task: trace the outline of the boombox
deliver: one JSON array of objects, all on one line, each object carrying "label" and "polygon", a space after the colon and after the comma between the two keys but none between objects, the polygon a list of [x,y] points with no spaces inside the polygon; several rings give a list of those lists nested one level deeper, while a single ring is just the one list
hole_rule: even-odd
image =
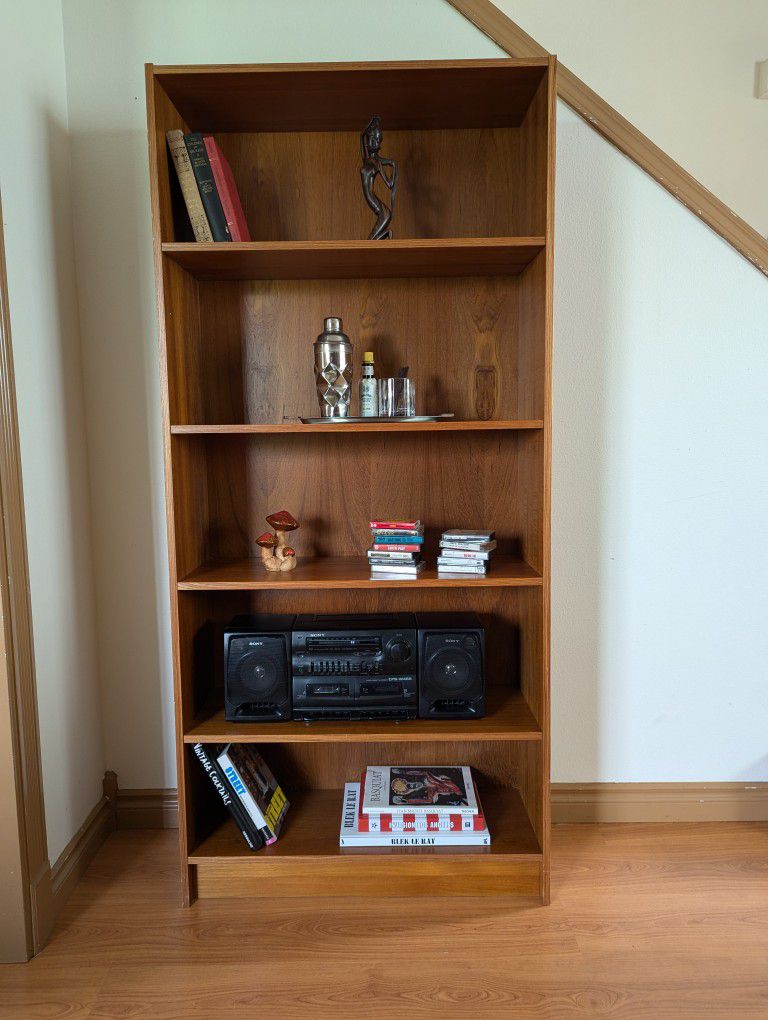
[{"label": "boombox", "polygon": [[451,719],[480,718],[484,713],[484,631],[478,617],[473,613],[377,614],[238,617],[224,634],[225,680],[225,716],[228,721],[339,720],[412,719],[416,718]]}]

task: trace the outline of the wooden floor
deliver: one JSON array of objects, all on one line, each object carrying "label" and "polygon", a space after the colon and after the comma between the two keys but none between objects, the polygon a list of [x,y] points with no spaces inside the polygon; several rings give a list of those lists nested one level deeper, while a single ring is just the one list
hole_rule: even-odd
[{"label": "wooden floor", "polygon": [[553,903],[547,908],[500,899],[380,900],[206,901],[186,911],[179,907],[175,832],[121,832],[110,837],[72,898],[48,948],[28,965],[0,967],[0,1018],[240,1018],[392,1020],[399,1018],[537,1018],[586,1017],[768,1018],[768,825],[730,824],[561,826],[554,829]]}]

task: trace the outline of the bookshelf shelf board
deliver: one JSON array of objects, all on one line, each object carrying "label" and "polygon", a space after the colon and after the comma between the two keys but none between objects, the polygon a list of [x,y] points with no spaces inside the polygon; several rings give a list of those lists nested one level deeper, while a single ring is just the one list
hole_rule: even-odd
[{"label": "bookshelf shelf board", "polygon": [[449,419],[438,422],[366,422],[346,423],[340,422],[330,425],[295,422],[268,424],[177,425],[171,426],[172,435],[191,436],[297,434],[375,433],[448,432],[535,430],[543,428],[543,420],[459,420]]},{"label": "bookshelf shelf board", "polygon": [[247,559],[203,565],[178,582],[178,590],[269,590],[389,588],[415,587],[420,588],[497,587],[542,586],[542,576],[521,558],[505,555],[496,555],[492,558],[489,573],[481,577],[466,576],[461,578],[438,577],[436,566],[428,566],[416,580],[371,579],[368,563],[364,555],[352,557],[334,557],[311,559],[300,559],[296,568],[286,573],[266,571],[259,559]]},{"label": "bookshelf shelf board", "polygon": [[162,252],[194,277],[201,280],[231,280],[350,279],[363,278],[515,275],[523,271],[545,247],[544,237],[468,237],[437,239],[395,239],[387,241],[350,240],[342,241],[219,242],[163,243]]},{"label": "bookshelf shelf board", "polygon": [[[189,854],[189,863],[244,860],[256,871],[268,863],[321,857],[332,859],[334,865],[341,873],[372,857],[414,862],[422,857],[475,858],[487,860],[493,857],[540,858],[541,850],[517,789],[509,787],[481,790],[481,799],[491,832],[491,847],[382,848],[342,849],[338,845],[343,795],[343,790],[319,790],[287,791],[291,803],[281,835],[275,843],[256,852],[250,851],[233,821],[227,819]],[[266,867],[264,875],[277,877],[277,871]]]},{"label": "bookshelf shelf board", "polygon": [[185,743],[216,743],[237,742],[262,744],[271,743],[336,743],[452,741],[462,740],[475,741],[542,740],[542,731],[519,690],[489,687],[487,691],[487,714],[480,720],[427,720],[355,722],[334,722],[234,723],[225,721],[223,710],[219,709],[200,719],[184,736]]}]

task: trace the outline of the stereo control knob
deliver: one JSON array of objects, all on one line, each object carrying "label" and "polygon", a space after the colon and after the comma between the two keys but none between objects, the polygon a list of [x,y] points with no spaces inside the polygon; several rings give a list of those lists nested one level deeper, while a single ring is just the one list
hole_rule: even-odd
[{"label": "stereo control knob", "polygon": [[406,640],[394,638],[387,644],[387,651],[390,659],[396,662],[403,662],[408,660],[411,655],[411,646]]}]

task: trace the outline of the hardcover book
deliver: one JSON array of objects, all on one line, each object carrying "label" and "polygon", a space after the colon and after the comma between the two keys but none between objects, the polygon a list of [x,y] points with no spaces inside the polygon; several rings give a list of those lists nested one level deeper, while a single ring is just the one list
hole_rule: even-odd
[{"label": "hardcover book", "polygon": [[368,766],[365,773],[362,810],[366,814],[426,814],[448,815],[455,813],[478,814],[478,806],[470,766]]},{"label": "hardcover book", "polygon": [[204,141],[206,150],[225,217],[231,240],[239,242],[250,242],[249,232],[232,171],[229,163],[212,135],[204,135]]},{"label": "hardcover book", "polygon": [[195,239],[199,242],[208,242],[213,241],[213,235],[203,205],[197,185],[182,130],[170,130],[166,135],[170,153],[172,158]]},{"label": "hardcover book", "polygon": [[251,745],[229,743],[218,756],[217,761],[243,807],[262,835],[265,843],[270,844],[276,841],[289,805],[284,793],[258,751]]},{"label": "hardcover book", "polygon": [[486,847],[490,846],[491,840],[487,826],[480,831],[390,832],[361,832],[358,826],[360,791],[360,783],[346,783],[345,787],[339,839],[339,846],[345,848],[379,847],[402,848],[448,846],[465,846]]},{"label": "hardcover book", "polygon": [[[358,808],[358,831],[363,832],[450,832],[483,831],[486,827],[486,823],[476,786],[473,784],[475,795],[478,805],[478,814],[463,812],[442,815],[434,813],[420,815],[408,812],[402,814],[396,813],[367,814],[362,811],[362,803]],[[365,772],[361,779],[361,789],[365,783]]]},{"label": "hardcover book", "polygon": [[213,237],[213,241],[227,241],[231,240],[225,216],[206,149],[202,133],[195,132],[183,136],[188,152],[190,162]]},{"label": "hardcover book", "polygon": [[246,843],[251,850],[257,850],[263,845],[264,841],[258,827],[250,818],[232,789],[229,782],[219,769],[216,762],[210,759],[205,745],[198,743],[193,746],[194,752],[220,798],[229,811],[238,827]]}]

